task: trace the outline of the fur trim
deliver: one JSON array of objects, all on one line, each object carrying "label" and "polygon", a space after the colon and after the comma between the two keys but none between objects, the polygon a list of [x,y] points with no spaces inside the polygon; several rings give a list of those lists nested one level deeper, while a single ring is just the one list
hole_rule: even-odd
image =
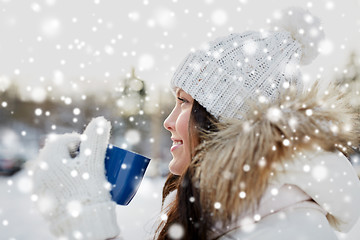
[{"label": "fur trim", "polygon": [[[201,205],[209,210],[208,215],[214,216],[214,220],[221,220],[228,223],[240,214],[257,206],[266,188],[271,177],[276,175],[277,167],[292,159],[298,153],[320,148],[325,151],[334,151],[339,150],[347,155],[352,150],[352,146],[359,146],[359,117],[348,104],[349,96],[338,87],[333,86],[321,95],[317,84],[312,89],[301,96],[296,96],[296,91],[290,90],[280,98],[279,102],[275,104],[267,104],[253,103],[252,113],[248,114],[247,119],[239,120],[231,120],[217,124],[219,131],[209,135],[209,138],[199,145],[197,153],[189,168],[195,169],[194,181],[199,183]],[[243,200],[238,196],[242,190],[247,194]],[[221,204],[221,208],[214,208],[216,202]]]}]

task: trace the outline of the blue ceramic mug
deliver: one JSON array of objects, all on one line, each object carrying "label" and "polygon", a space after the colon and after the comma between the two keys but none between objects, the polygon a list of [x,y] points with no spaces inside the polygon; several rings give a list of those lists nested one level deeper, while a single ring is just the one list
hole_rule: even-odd
[{"label": "blue ceramic mug", "polygon": [[121,205],[128,205],[129,203],[135,195],[139,187],[145,173],[147,167],[151,159],[136,153],[114,146],[110,144],[107,149],[106,154],[105,161],[105,165],[106,175],[109,182],[112,186],[111,194],[112,200]]}]

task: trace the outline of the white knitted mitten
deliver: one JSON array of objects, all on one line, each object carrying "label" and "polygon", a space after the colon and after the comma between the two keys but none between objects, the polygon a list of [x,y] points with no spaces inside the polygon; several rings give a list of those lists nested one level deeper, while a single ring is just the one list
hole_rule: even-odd
[{"label": "white knitted mitten", "polygon": [[[50,223],[50,230],[55,236],[67,239],[105,239],[114,237],[119,234],[119,228],[117,224],[115,210],[116,204],[111,201],[110,188],[110,184],[106,181],[104,162],[105,155],[110,135],[111,124],[101,116],[92,120],[86,128],[82,135],[75,133],[53,136],[48,138],[45,146],[40,152],[34,172],[34,192],[38,197],[38,208],[41,213]],[[74,152],[80,145],[80,150],[76,157],[72,156],[71,152]]]}]

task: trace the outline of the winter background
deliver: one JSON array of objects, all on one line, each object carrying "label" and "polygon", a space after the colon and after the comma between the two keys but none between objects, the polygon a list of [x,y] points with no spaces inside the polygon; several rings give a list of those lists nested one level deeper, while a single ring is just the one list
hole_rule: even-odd
[{"label": "winter background", "polygon": [[[133,0],[129,1],[113,0],[36,0],[32,1],[10,0],[0,0],[0,202],[0,239],[54,239],[47,230],[47,224],[35,209],[36,198],[32,193],[31,173],[26,168],[36,156],[48,134],[81,131],[93,117],[102,115],[111,121],[113,126],[111,142],[119,146],[139,152],[152,158],[149,168],[137,194],[128,207],[117,206],[118,219],[124,239],[146,239],[154,229],[154,220],[158,217],[161,203],[161,189],[164,182],[170,157],[169,149],[170,145],[169,134],[162,128],[162,123],[173,105],[173,98],[168,84],[176,67],[189,51],[212,39],[234,32],[242,32],[249,29],[267,28],[267,23],[283,8],[294,5],[307,8],[322,19],[324,29],[327,37],[320,45],[321,54],[312,65],[303,67],[303,80],[307,85],[317,78],[325,85],[330,81],[352,84],[350,88],[354,97],[354,106],[359,108],[360,30],[360,0],[320,0],[314,1],[292,0],[196,0]],[[339,239],[360,240],[360,221],[350,234],[339,234]],[[356,169],[358,161],[354,158],[353,162]]]}]

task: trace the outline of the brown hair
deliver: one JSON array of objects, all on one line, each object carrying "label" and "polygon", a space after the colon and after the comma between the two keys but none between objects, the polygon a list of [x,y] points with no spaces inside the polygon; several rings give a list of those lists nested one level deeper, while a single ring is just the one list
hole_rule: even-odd
[{"label": "brown hair", "polygon": [[[163,195],[162,199],[163,205],[165,199],[171,191],[177,190],[176,198],[170,205],[166,212],[167,216],[167,221],[160,224],[156,231],[157,240],[170,239],[167,232],[173,223],[181,224],[184,230],[184,234],[182,239],[207,239],[207,234],[211,226],[211,218],[206,217],[201,205],[198,184],[192,180],[195,173],[194,164],[191,164],[182,176],[177,176],[170,173],[163,188]],[[190,117],[189,131],[190,139],[190,147],[193,158],[196,153],[196,147],[194,150],[192,142],[195,136],[199,143],[203,142],[207,133],[216,131],[215,123],[218,121],[209,113],[195,100],[194,100]]]}]

